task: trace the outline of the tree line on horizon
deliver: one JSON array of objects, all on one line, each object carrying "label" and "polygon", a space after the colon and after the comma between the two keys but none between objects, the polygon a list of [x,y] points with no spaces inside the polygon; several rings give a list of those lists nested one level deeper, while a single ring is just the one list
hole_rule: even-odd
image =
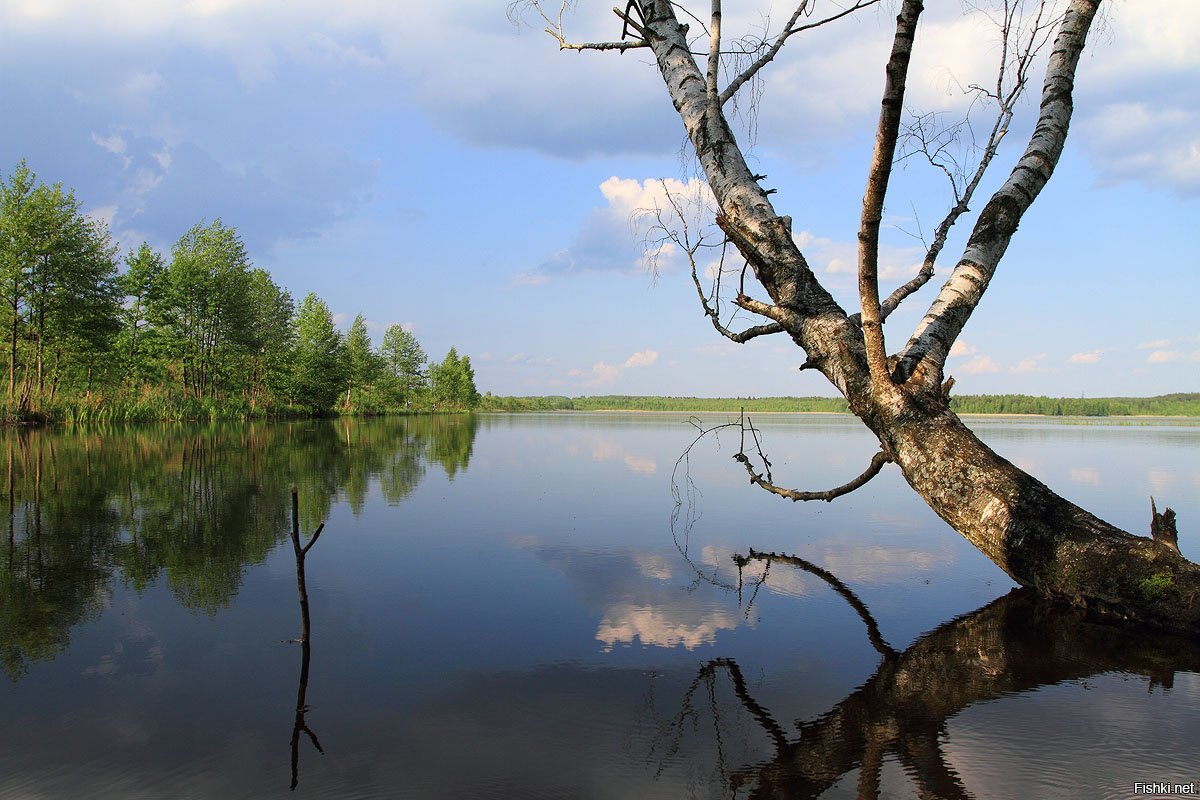
[{"label": "tree line on horizon", "polygon": [[[489,392],[482,397],[479,408],[486,411],[556,411],[560,410],[597,411],[735,412],[850,413],[846,401],[839,397],[735,397],[731,398],[610,395],[573,397],[563,396],[496,396]],[[1200,393],[1177,393],[1152,397],[1060,398],[1016,394],[951,396],[951,406],[957,414],[1017,414],[1090,417],[1127,416],[1200,417]]]},{"label": "tree line on horizon", "polygon": [[345,334],[337,330],[327,303],[311,292],[299,303],[263,269],[254,266],[236,229],[219,220],[199,222],[182,235],[166,257],[145,243],[123,256],[124,270],[106,222],[86,216],[72,189],[42,183],[23,160],[0,184],[0,328],[3,338],[3,406],[5,418],[124,419],[265,415],[281,413],[376,413],[398,410],[467,410],[479,403],[470,359],[452,348],[440,362],[430,362],[415,335],[398,324],[387,327],[379,347],[373,347],[364,317],[360,313]]}]

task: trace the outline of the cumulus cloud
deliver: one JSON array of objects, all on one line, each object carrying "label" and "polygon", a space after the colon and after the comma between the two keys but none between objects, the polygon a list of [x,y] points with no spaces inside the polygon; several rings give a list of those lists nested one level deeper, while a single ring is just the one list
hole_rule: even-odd
[{"label": "cumulus cloud", "polygon": [[652,364],[658,359],[659,353],[651,349],[646,350],[634,353],[625,361],[623,366],[626,368],[648,366]]},{"label": "cumulus cloud", "polygon": [[1181,360],[1183,355],[1180,351],[1160,349],[1150,353],[1146,359],[1147,363],[1153,364],[1170,363]]},{"label": "cumulus cloud", "polygon": [[1133,181],[1169,187],[1180,194],[1193,195],[1200,191],[1200,90],[1193,76],[1200,67],[1200,53],[1194,45],[1200,25],[1200,5],[1162,0],[1142,0],[1136,3],[1122,3],[1111,7],[1111,36],[1088,43],[1093,56],[1081,66],[1077,87],[1077,105],[1083,112],[1073,126],[1072,139],[1083,146],[1106,182]]},{"label": "cumulus cloud", "polygon": [[1093,364],[1099,362],[1104,352],[1103,348],[1098,350],[1093,350],[1072,354],[1069,359],[1071,363]]},{"label": "cumulus cloud", "polygon": [[973,355],[977,353],[977,348],[963,340],[959,339],[953,345],[949,353],[950,358],[964,357]]},{"label": "cumulus cloud", "polygon": [[988,374],[1000,372],[1002,368],[995,360],[988,356],[984,355],[980,355],[956,368],[967,374]]},{"label": "cumulus cloud", "polygon": [[655,363],[658,359],[659,353],[651,348],[631,354],[622,364],[612,364],[605,362],[596,362],[587,370],[576,368],[570,369],[567,373],[568,377],[583,378],[585,386],[596,386],[614,383],[623,374],[626,369],[646,367]]},{"label": "cumulus cloud", "polygon": [[1042,365],[1048,356],[1045,352],[1037,355],[1025,358],[1019,361],[1010,371],[1019,374],[1045,372],[1048,370]]},{"label": "cumulus cloud", "polygon": [[617,644],[630,645],[636,640],[644,646],[654,646],[667,648],[680,647],[690,650],[713,643],[718,631],[735,629],[741,621],[738,611],[726,608],[702,609],[663,608],[627,602],[619,602],[609,607],[599,624],[595,638],[604,645],[603,650],[609,653]]},{"label": "cumulus cloud", "polygon": [[612,383],[621,374],[622,368],[605,362],[595,362],[589,370],[574,368],[568,370],[567,375],[571,377],[586,378],[585,385],[594,386]]},{"label": "cumulus cloud", "polygon": [[685,182],[675,179],[647,179],[643,181],[612,176],[598,186],[606,206],[592,209],[578,230],[570,247],[555,253],[535,270],[521,275],[517,282],[527,285],[537,285],[554,276],[589,271],[616,271],[636,272],[651,269],[662,272],[674,270],[686,263],[685,257],[671,241],[664,239],[662,232],[655,229],[659,219],[672,230],[680,229],[675,206],[684,214],[692,231],[712,224],[714,201],[706,182],[693,178]]},{"label": "cumulus cloud", "polygon": [[[839,276],[854,277],[857,273],[857,242],[843,241],[816,235],[810,231],[801,231],[793,237],[814,271],[833,277],[832,285]],[[881,242],[879,249],[878,275],[881,281],[894,281],[907,280],[916,274],[920,268],[924,253],[922,248],[914,246],[901,247]],[[851,282],[844,282],[848,287]]]}]

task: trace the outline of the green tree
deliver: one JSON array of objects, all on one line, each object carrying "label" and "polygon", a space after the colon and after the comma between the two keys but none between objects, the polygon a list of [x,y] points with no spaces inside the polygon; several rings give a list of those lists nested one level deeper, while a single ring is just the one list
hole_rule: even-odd
[{"label": "green tree", "polygon": [[0,298],[3,302],[5,332],[8,338],[8,397],[11,403],[15,395],[20,329],[28,295],[34,257],[33,228],[36,177],[23,160],[17,166],[7,180],[0,184]]},{"label": "green tree", "polygon": [[291,388],[292,402],[315,412],[330,411],[345,384],[346,373],[342,339],[335,327],[328,306],[314,293],[308,293],[294,318],[294,346],[292,356],[292,373]]},{"label": "green tree", "polygon": [[[115,251],[106,225],[85,216],[73,192],[41,183],[23,161],[0,187],[0,288],[8,340],[9,399],[17,395],[18,408],[27,408],[30,396],[52,399],[63,379],[85,382],[90,390],[93,369],[108,349],[119,326],[119,289],[116,278]],[[18,366],[22,371],[18,396]]]},{"label": "green tree", "polygon": [[286,395],[291,377],[294,330],[292,324],[294,302],[289,292],[279,287],[265,270],[255,269],[250,271],[250,296],[253,321],[247,378],[249,401],[252,408],[274,405]]},{"label": "green tree", "polygon": [[382,367],[382,358],[372,348],[364,317],[358,313],[346,337],[344,350],[346,375],[347,379],[344,406],[348,411],[353,405],[361,405],[366,394],[368,394],[380,375]]},{"label": "green tree", "polygon": [[144,242],[136,251],[131,250],[125,258],[126,272],[120,276],[119,284],[126,300],[122,316],[122,323],[117,345],[120,356],[125,368],[125,380],[135,385],[151,378],[153,369],[154,339],[155,329],[150,325],[149,310],[160,301],[165,290],[166,264],[162,256]]},{"label": "green tree", "polygon": [[402,402],[407,408],[415,397],[428,387],[428,374],[424,367],[427,360],[427,356],[415,335],[398,324],[393,324],[385,331],[380,350],[380,354],[389,402]]},{"label": "green tree", "polygon": [[431,388],[435,402],[446,406],[469,409],[477,405],[480,398],[474,382],[474,373],[468,356],[459,357],[455,348],[452,347],[442,362],[430,367]]},{"label": "green tree", "polygon": [[233,376],[246,372],[246,361],[254,342],[251,294],[250,260],[235,228],[226,227],[219,218],[210,224],[199,223],[184,234],[174,246],[162,296],[154,309],[154,321],[161,329],[164,351],[170,354],[170,371],[178,376],[185,390],[194,397],[204,398],[221,389],[230,389]]}]

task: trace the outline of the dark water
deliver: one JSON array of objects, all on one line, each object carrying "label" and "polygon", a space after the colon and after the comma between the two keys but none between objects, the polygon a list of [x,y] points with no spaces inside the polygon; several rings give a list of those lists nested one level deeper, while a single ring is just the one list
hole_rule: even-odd
[{"label": "dark water", "polygon": [[[159,429],[77,435],[8,431],[0,439],[0,480],[6,481],[0,528],[0,798],[628,798],[739,797],[1134,798],[1134,782],[1200,783],[1200,645],[1103,626],[1029,598],[923,506],[890,466],[864,490],[831,504],[792,505],[747,484],[733,435],[698,445],[672,499],[672,468],[694,433],[682,416],[559,414]],[[1148,529],[1150,493],[1179,512],[1183,553],[1200,556],[1200,427],[1093,425],[978,420],[973,425],[1001,452],[1091,510],[1132,530]],[[869,436],[849,417],[780,415],[760,419],[777,481],[800,488],[829,488],[860,472],[873,450]],[[304,559],[311,634],[304,645],[288,489],[298,486],[302,544],[321,521],[326,528]]]}]

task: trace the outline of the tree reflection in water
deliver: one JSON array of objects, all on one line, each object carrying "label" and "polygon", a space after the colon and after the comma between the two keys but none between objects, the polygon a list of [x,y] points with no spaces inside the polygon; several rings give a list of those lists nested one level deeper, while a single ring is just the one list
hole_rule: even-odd
[{"label": "tree reflection in water", "polygon": [[292,517],[291,540],[296,561],[296,575],[302,625],[301,634],[298,640],[301,645],[302,655],[294,724],[291,739],[291,778],[290,789],[295,790],[299,781],[299,744],[301,732],[305,733],[319,753],[325,753],[315,733],[306,724],[305,716],[309,708],[306,702],[311,656],[311,627],[305,569],[306,557],[324,530],[324,523],[319,524],[306,545],[301,545],[298,492],[293,486],[291,491]]},{"label": "tree reflection in water", "polygon": [[684,697],[680,712],[666,729],[674,740],[668,751],[678,752],[687,719],[696,720],[695,695],[703,687],[709,695],[717,739],[731,738],[737,721],[723,717],[716,699],[719,675],[726,675],[737,702],[773,744],[773,758],[730,769],[718,744],[718,772],[729,790],[741,798],[816,798],[849,773],[859,769],[857,792],[859,798],[880,798],[882,768],[886,757],[898,760],[923,798],[974,798],[943,752],[949,719],[973,704],[1112,671],[1145,676],[1153,686],[1172,687],[1175,671],[1200,671],[1200,643],[1186,638],[1095,620],[1083,611],[1045,602],[1029,590],[1017,589],[978,610],[939,626],[899,653],[885,643],[868,609],[836,576],[798,557],[752,551],[746,556],[733,556],[739,570],[738,592],[742,590],[741,571],[752,562],[762,562],[762,573],[753,583],[750,605],[775,564],[801,569],[825,580],[857,610],[881,659],[878,668],[866,682],[830,710],[810,720],[798,721],[791,732],[754,698],[738,662],[725,657],[704,662]]}]

